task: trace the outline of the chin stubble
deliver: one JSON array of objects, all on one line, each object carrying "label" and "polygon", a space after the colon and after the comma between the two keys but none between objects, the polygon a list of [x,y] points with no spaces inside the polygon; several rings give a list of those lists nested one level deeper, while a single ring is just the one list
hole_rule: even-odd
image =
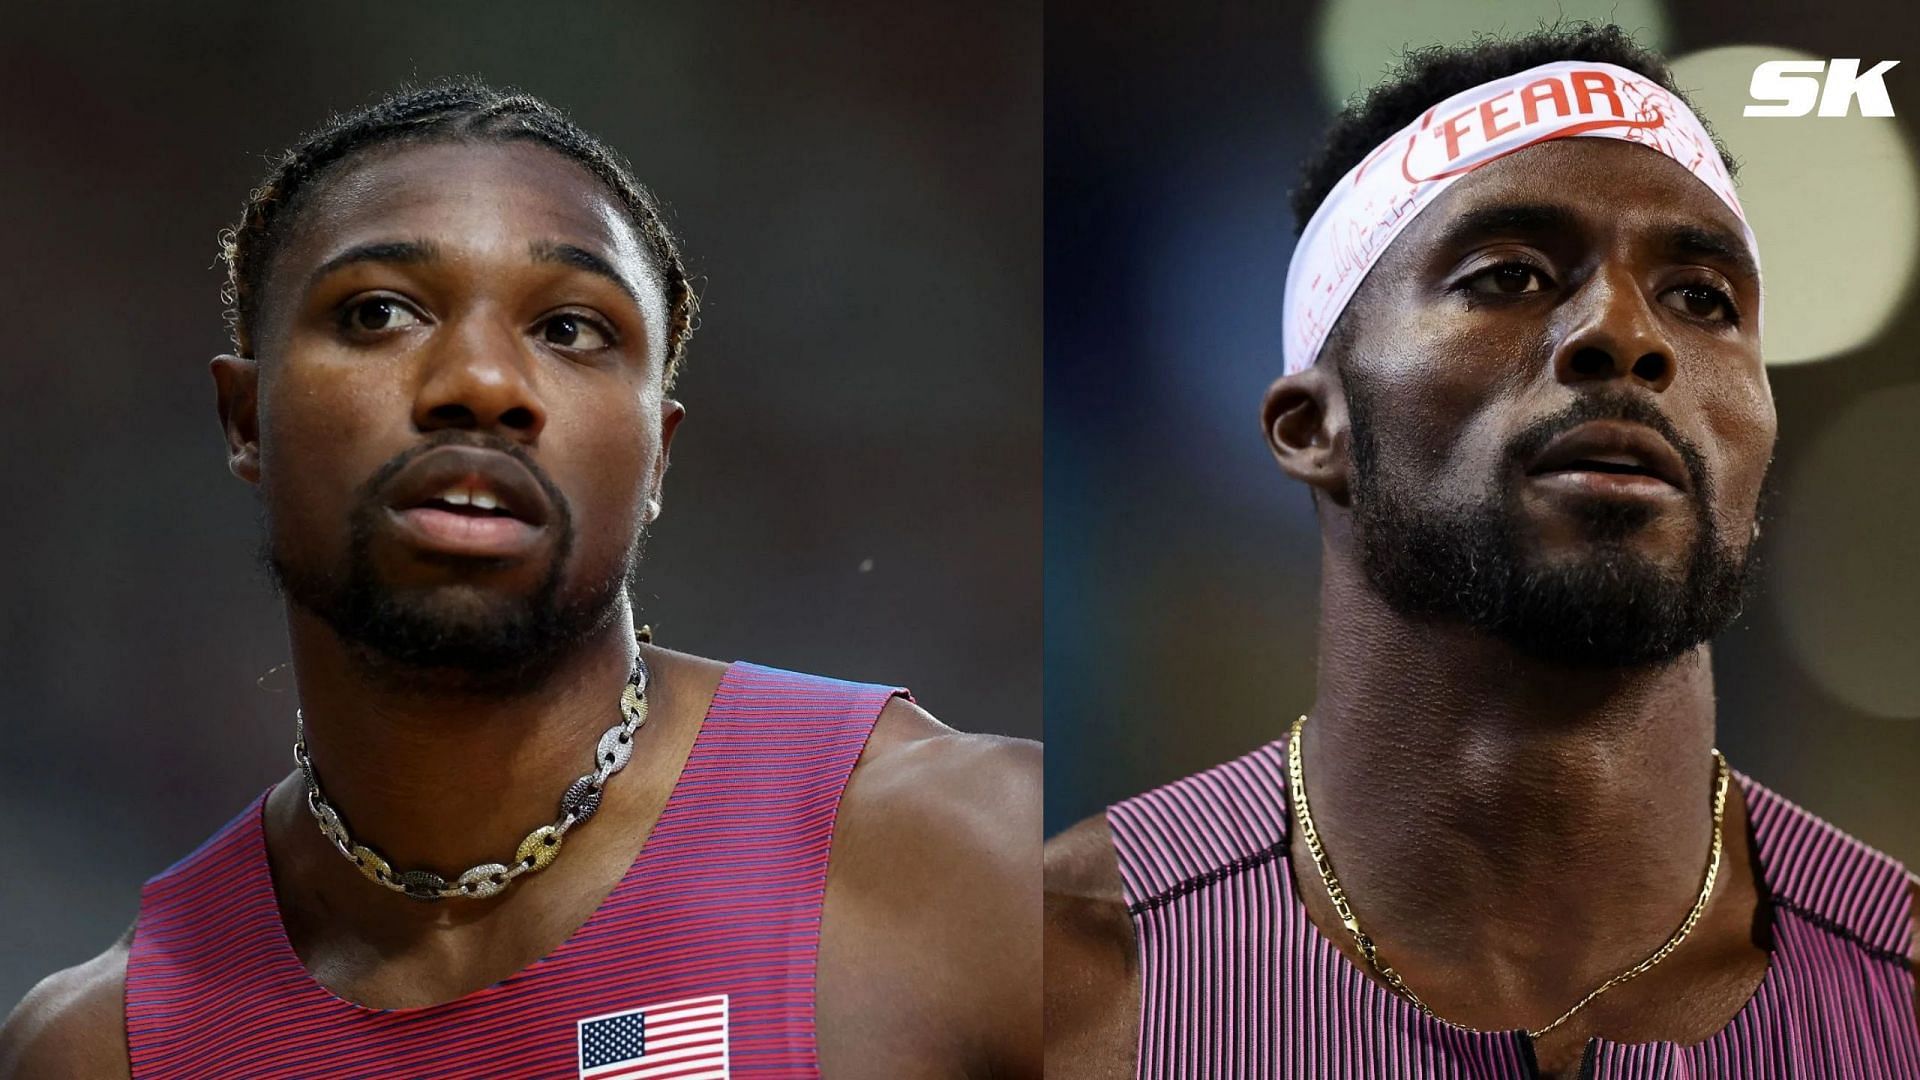
[{"label": "chin stubble", "polygon": [[412,455],[391,462],[362,486],[350,517],[348,551],[342,566],[318,571],[293,565],[274,545],[275,528],[270,512],[263,512],[261,554],[273,584],[288,603],[316,615],[338,635],[365,676],[379,683],[405,688],[495,692],[537,685],[577,646],[604,630],[622,609],[643,556],[646,532],[641,525],[619,564],[579,588],[565,589],[565,577],[579,538],[568,501],[547,476],[523,454],[516,454],[545,490],[554,512],[555,547],[548,570],[534,589],[520,597],[489,596],[475,587],[454,585],[400,590],[379,579],[371,547],[384,509],[376,492]]},{"label": "chin stubble", "polygon": [[[1516,435],[1483,493],[1469,503],[1431,505],[1381,455],[1377,410],[1363,378],[1347,380],[1355,475],[1352,508],[1363,566],[1371,586],[1395,610],[1406,616],[1461,623],[1497,637],[1528,656],[1578,667],[1662,666],[1676,661],[1738,618],[1757,574],[1751,544],[1736,550],[1720,532],[1710,512],[1714,491],[1700,455],[1650,403],[1625,395],[1586,395]],[[1671,571],[1632,549],[1631,540],[1656,513],[1651,507],[1632,503],[1595,503],[1580,510],[1591,547],[1578,558],[1550,561],[1528,554],[1513,472],[1561,432],[1594,419],[1618,419],[1647,425],[1662,433],[1681,455],[1691,476],[1694,537],[1682,567]]]}]

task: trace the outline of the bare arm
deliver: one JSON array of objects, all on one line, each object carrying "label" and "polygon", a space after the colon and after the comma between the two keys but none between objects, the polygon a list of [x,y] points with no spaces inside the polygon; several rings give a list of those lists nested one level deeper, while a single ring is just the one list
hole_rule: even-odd
[{"label": "bare arm", "polygon": [[1121,1080],[1135,1075],[1140,999],[1133,926],[1126,905],[1110,831],[1104,816],[1093,816],[1066,830],[1049,842],[1045,850],[1046,1076],[1074,1080]]},{"label": "bare arm", "polygon": [[954,732],[903,699],[887,706],[843,799],[831,859],[822,933],[819,996],[821,1072],[828,1076],[1037,1078],[1041,1069],[1040,980],[1040,746],[1028,741]]},{"label": "bare arm", "polygon": [[11,1013],[0,1031],[0,1080],[58,1077],[76,1080],[126,1080],[130,1075],[124,1017],[124,991],[126,962],[133,931],[131,927],[119,941],[94,959],[51,975],[37,984]]}]

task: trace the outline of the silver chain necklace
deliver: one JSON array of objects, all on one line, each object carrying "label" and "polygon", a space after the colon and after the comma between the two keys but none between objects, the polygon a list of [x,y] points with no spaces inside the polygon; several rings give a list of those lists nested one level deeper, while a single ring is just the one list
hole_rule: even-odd
[{"label": "silver chain necklace", "polygon": [[307,805],[326,839],[368,879],[419,901],[433,901],[454,897],[482,898],[496,895],[519,876],[544,869],[555,860],[567,831],[591,818],[600,807],[605,781],[631,759],[634,735],[647,719],[648,667],[638,655],[620,700],[621,722],[608,729],[598,741],[594,771],[577,778],[561,796],[559,818],[530,832],[519,845],[510,864],[486,863],[472,867],[451,882],[427,869],[395,872],[389,862],[374,849],[352,839],[339,813],[323,796],[306,747],[303,712],[297,709],[294,757],[304,777]]}]

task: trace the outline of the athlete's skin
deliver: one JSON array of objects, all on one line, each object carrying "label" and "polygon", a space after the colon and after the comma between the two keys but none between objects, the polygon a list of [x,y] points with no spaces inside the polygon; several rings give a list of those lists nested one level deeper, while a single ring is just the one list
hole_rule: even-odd
[{"label": "athlete's skin", "polygon": [[[1477,630],[1398,615],[1371,589],[1359,561],[1348,502],[1351,427],[1338,375],[1326,363],[1275,382],[1264,405],[1269,442],[1284,472],[1320,491],[1323,542],[1319,677],[1301,747],[1315,822],[1356,913],[1386,959],[1439,1015],[1479,1029],[1543,1026],[1592,988],[1651,953],[1673,932],[1698,895],[1709,848],[1715,709],[1708,645],[1667,668],[1574,669],[1537,660]],[[1356,297],[1354,354],[1383,380],[1382,454],[1443,493],[1483,490],[1498,449],[1523,425],[1606,383],[1645,395],[1704,453],[1722,532],[1744,547],[1777,427],[1752,314],[1760,309],[1756,277],[1732,260],[1679,254],[1663,239],[1677,225],[1741,234],[1733,212],[1672,159],[1613,139],[1565,139],[1520,152],[1461,179],[1412,222],[1372,271]],[[1106,821],[1096,815],[1050,841],[1046,856],[1047,1076],[1065,1078],[1133,1076],[1141,1001],[1133,936]],[[1724,1026],[1755,989],[1767,966],[1744,805],[1730,784],[1720,881],[1701,921],[1678,949],[1646,974],[1606,993],[1536,1045],[1543,1074],[1572,1076],[1589,1038],[1696,1043]],[[1512,252],[1527,252],[1552,278],[1536,302],[1466,305],[1447,286]],[[1537,553],[1578,559],[1591,542],[1551,489],[1516,474],[1525,491],[1523,524]],[[1441,244],[1449,222],[1496,204],[1559,207],[1574,225],[1545,235],[1504,231]],[[1295,828],[1288,860],[1314,925],[1371,975],[1337,916]],[[1645,556],[1677,569],[1695,530],[1687,500],[1675,499],[1631,540]],[[1703,266],[1748,316],[1737,329],[1689,318],[1670,290]],[[1276,737],[1300,709],[1275,705]]]},{"label": "athlete's skin", "polygon": [[[520,442],[566,495],[579,534],[560,591],[573,596],[617,569],[659,487],[682,408],[662,391],[666,305],[642,242],[612,195],[586,170],[547,148],[524,144],[422,145],[366,154],[323,184],[267,279],[271,317],[259,333],[261,363],[225,356],[213,362],[233,473],[265,488],[283,560],[323,568],[341,559],[354,489],[385,461],[447,425],[493,432]],[[846,788],[830,856],[817,983],[817,1032],[822,1073],[831,1078],[1039,1076],[1039,745],[954,731],[898,697],[886,706]],[[543,682],[506,695],[464,693],[452,682],[424,691],[369,674],[325,621],[289,604],[292,652],[315,768],[356,834],[401,867],[459,868],[504,859],[590,762],[597,737],[612,723],[634,650],[632,615],[622,595],[610,620]],[[559,859],[489,899],[419,903],[368,882],[323,838],[304,806],[298,773],[283,778],[267,802],[266,840],[282,917],[302,963],[333,994],[372,1007],[414,1007],[449,1001],[498,981],[553,950],[590,916],[637,856],[690,751],[725,664],[641,645],[651,669],[650,712],[629,765],[610,780],[598,815],[569,834]],[[99,957],[42,981],[0,1030],[0,1077],[128,1077],[123,998],[129,934]],[[384,582],[439,586],[435,599],[456,607],[530,589],[548,569],[551,544],[500,562],[424,557],[415,541],[391,531],[374,542]],[[378,290],[432,315],[346,335],[335,313]],[[363,243],[422,240],[439,246],[434,260],[361,262],[309,280],[333,255]],[[534,258],[533,245],[557,241],[597,254],[625,285],[570,263]],[[614,330],[611,342],[576,323],[552,334],[554,312],[594,313]]]}]

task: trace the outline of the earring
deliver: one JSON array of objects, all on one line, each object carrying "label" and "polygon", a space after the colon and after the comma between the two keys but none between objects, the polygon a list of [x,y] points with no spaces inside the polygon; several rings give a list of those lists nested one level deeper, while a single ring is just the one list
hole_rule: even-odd
[{"label": "earring", "polygon": [[645,504],[646,520],[650,523],[659,517],[662,511],[662,507],[660,502],[657,498],[648,497]]}]

